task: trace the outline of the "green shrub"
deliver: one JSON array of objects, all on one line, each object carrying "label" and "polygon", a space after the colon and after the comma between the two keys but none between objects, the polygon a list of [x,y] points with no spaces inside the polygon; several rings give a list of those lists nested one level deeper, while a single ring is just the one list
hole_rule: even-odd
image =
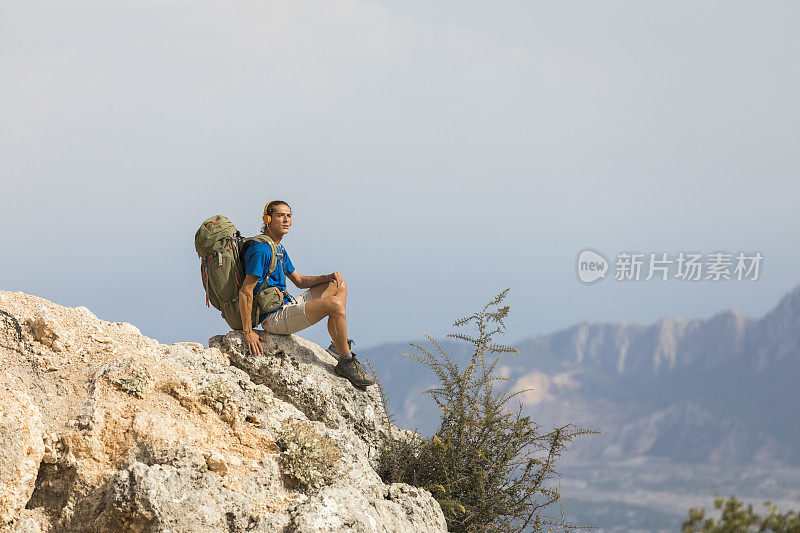
[{"label": "green shrub", "polygon": [[523,391],[511,393],[509,386],[497,391],[495,384],[510,379],[494,376],[494,370],[503,354],[518,353],[515,348],[495,343],[493,337],[505,331],[504,319],[509,315],[509,306],[500,306],[510,289],[505,289],[479,312],[455,321],[454,327],[474,325],[475,335],[453,334],[447,336],[471,343],[474,349],[468,365],[462,369],[433,338],[427,335],[431,348],[413,344],[417,352],[406,355],[431,368],[440,381],[440,385],[428,390],[442,413],[440,427],[432,438],[413,437],[403,441],[390,441],[386,443],[379,458],[379,473],[385,482],[405,482],[428,489],[441,505],[450,531],[469,532],[513,532],[550,530],[582,527],[567,524],[563,518],[544,515],[547,507],[561,501],[560,487],[550,487],[550,481],[558,475],[554,464],[567,444],[580,435],[600,433],[593,430],[577,429],[571,424],[541,434],[538,425],[522,414],[522,403],[515,410],[508,407],[509,401]]},{"label": "green shrub", "polygon": [[128,371],[120,374],[111,381],[120,389],[138,398],[143,398],[144,392],[151,378],[146,368],[138,364],[133,364]]},{"label": "green shrub", "polygon": [[270,389],[264,385],[260,384],[255,384],[246,391],[246,394],[251,401],[269,407],[275,400],[274,395]]},{"label": "green shrub", "polygon": [[769,501],[764,502],[769,514],[763,516],[755,514],[751,503],[744,509],[743,502],[732,496],[727,501],[715,494],[714,508],[722,510],[720,520],[705,517],[705,509],[693,507],[689,510],[689,517],[682,525],[682,533],[728,533],[754,531],[767,531],[779,533],[795,533],[800,531],[800,513],[792,511],[783,514],[779,513],[777,507]]},{"label": "green shrub", "polygon": [[185,380],[171,379],[162,383],[159,388],[160,391],[170,395],[174,397],[179,390],[188,388],[188,384]]},{"label": "green shrub", "polygon": [[210,406],[219,413],[222,413],[225,408],[232,398],[235,392],[235,386],[227,381],[222,379],[218,379],[202,389],[199,394],[202,401]]},{"label": "green shrub", "polygon": [[282,430],[276,442],[281,451],[279,460],[283,473],[307,489],[315,489],[331,483],[341,472],[340,466],[342,459],[341,450],[335,442],[319,434],[311,423],[295,420],[284,423]]}]

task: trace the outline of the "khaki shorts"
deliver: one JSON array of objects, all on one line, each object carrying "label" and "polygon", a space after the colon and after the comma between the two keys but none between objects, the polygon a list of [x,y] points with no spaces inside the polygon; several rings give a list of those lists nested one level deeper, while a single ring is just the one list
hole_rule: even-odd
[{"label": "khaki shorts", "polygon": [[307,301],[311,301],[313,298],[310,288],[296,298],[296,303],[285,304],[276,311],[268,315],[261,323],[262,328],[269,333],[287,335],[300,331],[312,325],[305,314],[305,305]]}]

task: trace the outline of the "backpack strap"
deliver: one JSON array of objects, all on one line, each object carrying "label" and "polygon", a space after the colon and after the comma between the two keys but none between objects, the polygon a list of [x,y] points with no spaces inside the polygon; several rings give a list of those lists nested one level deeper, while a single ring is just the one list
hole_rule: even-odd
[{"label": "backpack strap", "polygon": [[272,255],[268,271],[265,278],[270,276],[274,271],[276,267],[277,263],[278,251],[276,246],[273,240],[269,236],[265,235],[259,235],[254,237],[247,239],[247,241],[251,241],[258,242],[269,245],[272,251]]},{"label": "backpack strap", "polygon": [[263,288],[267,279],[274,271],[277,265],[278,251],[274,242],[268,235],[258,235],[258,236],[246,238],[241,249],[244,251],[246,245],[254,242],[258,242],[269,245],[272,253],[269,267],[267,273],[263,276],[261,284],[258,287],[254,294],[259,293]]}]

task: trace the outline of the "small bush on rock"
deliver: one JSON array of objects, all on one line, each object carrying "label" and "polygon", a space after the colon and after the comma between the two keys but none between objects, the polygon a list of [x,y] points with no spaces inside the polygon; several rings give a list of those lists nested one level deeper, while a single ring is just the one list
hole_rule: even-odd
[{"label": "small bush on rock", "polygon": [[138,364],[134,364],[125,372],[120,374],[111,380],[118,388],[138,398],[143,398],[144,392],[151,378],[146,368]]},{"label": "small bush on rock", "polygon": [[761,515],[755,512],[752,504],[748,504],[745,509],[743,502],[733,495],[727,501],[715,493],[714,508],[721,511],[720,520],[706,515],[706,509],[693,506],[689,511],[689,515],[682,525],[682,533],[720,533],[758,531],[767,531],[779,533],[794,533],[800,531],[800,511],[788,511],[784,513],[779,512],[777,506],[768,500],[763,502],[767,514]]},{"label": "small bush on rock", "polygon": [[283,473],[307,489],[315,489],[331,483],[341,472],[340,468],[342,457],[341,450],[336,443],[319,434],[311,423],[295,420],[285,422],[277,442],[280,449],[280,463]]},{"label": "small bush on rock", "polygon": [[174,396],[180,391],[188,389],[189,385],[185,380],[171,379],[164,382],[160,385],[159,390],[169,395]]},{"label": "small bush on rock", "polygon": [[209,385],[203,388],[200,392],[200,399],[221,414],[232,398],[235,393],[235,386],[229,382],[222,379],[218,379]]},{"label": "small bush on rock", "polygon": [[261,384],[255,384],[247,390],[247,396],[253,401],[265,406],[270,406],[275,399],[271,390],[267,387]]},{"label": "small bush on rock", "polygon": [[497,390],[494,383],[511,380],[493,375],[502,354],[519,352],[514,348],[495,343],[492,337],[505,331],[504,321],[511,308],[500,305],[508,293],[507,288],[491,301],[479,312],[455,321],[454,327],[474,325],[475,335],[452,334],[448,336],[471,343],[475,347],[468,364],[463,369],[449,356],[440,344],[426,335],[433,347],[414,345],[416,354],[404,354],[431,368],[439,379],[440,385],[429,390],[441,412],[441,425],[432,438],[412,436],[403,440],[387,442],[379,458],[379,473],[385,482],[403,482],[426,488],[440,503],[450,532],[512,532],[553,530],[582,527],[568,524],[562,517],[546,516],[548,506],[561,502],[560,488],[551,486],[549,481],[556,476],[555,461],[576,436],[600,432],[573,428],[571,424],[543,434],[536,423],[523,414],[522,404],[510,410],[507,402],[524,391],[511,393],[508,388]]}]

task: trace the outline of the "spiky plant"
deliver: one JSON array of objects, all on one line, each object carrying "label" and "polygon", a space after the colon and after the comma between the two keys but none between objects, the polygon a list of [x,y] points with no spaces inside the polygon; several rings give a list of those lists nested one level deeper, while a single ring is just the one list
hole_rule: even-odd
[{"label": "spiky plant", "polygon": [[493,374],[502,355],[519,353],[518,349],[494,342],[494,337],[505,332],[505,323],[511,307],[502,304],[510,289],[504,289],[479,312],[456,320],[453,327],[474,326],[473,334],[454,333],[447,336],[472,344],[473,349],[468,364],[463,368],[449,356],[440,343],[428,335],[429,347],[412,344],[416,352],[405,355],[429,367],[439,379],[439,385],[426,391],[432,396],[441,413],[440,427],[433,437],[387,443],[380,458],[380,473],[386,482],[406,482],[429,489],[444,510],[449,530],[464,532],[503,532],[542,531],[585,527],[566,524],[562,510],[561,517],[546,516],[545,508],[561,501],[560,487],[550,483],[558,474],[554,465],[568,443],[580,435],[595,434],[599,431],[576,428],[571,424],[541,434],[540,427],[524,414],[521,402],[515,409],[509,408],[509,401],[529,389],[512,392],[511,386],[497,387],[497,383],[512,380]]}]

